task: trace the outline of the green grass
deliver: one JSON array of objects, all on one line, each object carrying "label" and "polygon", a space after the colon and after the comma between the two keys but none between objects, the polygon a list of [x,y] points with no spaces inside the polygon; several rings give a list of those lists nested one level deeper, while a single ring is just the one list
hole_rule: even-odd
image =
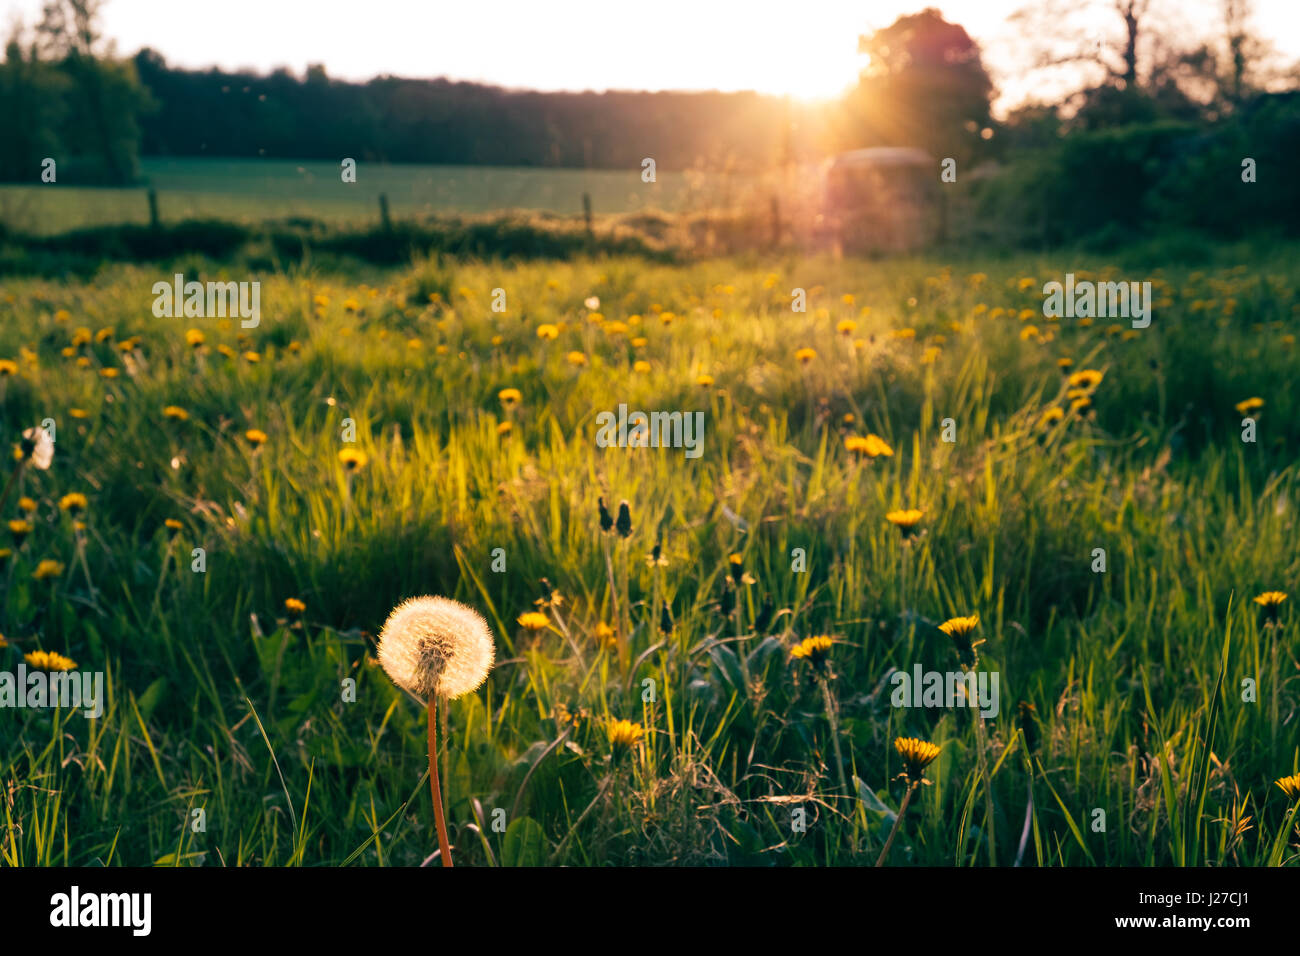
[{"label": "green grass", "polygon": [[[1245,865],[1296,861],[1291,805],[1273,781],[1296,770],[1298,441],[1295,249],[1245,267],[1163,272],[1153,326],[1131,337],[1040,316],[1043,281],[1108,266],[1100,259],[939,262],[717,261],[677,268],[627,260],[510,265],[416,263],[394,272],[263,274],[261,326],[151,317],[151,285],[173,270],[110,266],[89,283],[10,280],[0,298],[0,356],[18,362],[3,391],[4,442],[48,416],[58,425],[53,467],[24,473],[3,517],[16,518],[18,493],[36,498],[35,528],[5,565],[0,671],[39,646],[106,673],[109,700],[99,721],[62,711],[0,710],[0,861],[12,865],[414,865],[434,852],[421,710],[373,665],[373,640],[392,606],[415,593],[447,594],[480,609],[498,635],[498,663],[484,688],[448,707],[442,776],[457,864],[872,864],[904,793],[893,738],[918,735],[942,746],[892,845],[891,864],[980,865],[1014,862],[1032,779],[1033,812],[1025,865]],[[967,710],[891,708],[890,668],[955,671],[956,655],[937,622],[978,612],[980,668],[1000,674],[1000,714],[986,725],[991,793],[981,783],[977,730]],[[631,409],[706,411],[705,451],[597,448],[595,416],[623,402]],[[1105,373],[1088,409],[1043,425],[1043,410],[1065,400],[1059,357]],[[838,741],[812,668],[788,654],[800,637],[834,635],[828,683]],[[514,621],[540,597],[542,576],[565,596],[549,630],[529,636]],[[644,724],[645,744],[612,768],[603,724],[616,717]],[[1266,588],[1290,591],[1280,632],[1264,628],[1251,598]],[[632,537],[601,536],[599,498],[631,504]],[[893,457],[854,462],[842,438],[872,431],[892,445]],[[370,461],[349,483],[337,459],[347,418]],[[732,553],[752,577],[730,618],[720,608]],[[904,547],[886,511],[925,508],[924,535]],[[1015,716],[1020,699],[1035,705],[1041,744],[1030,764]],[[1258,443],[1243,443],[1236,401],[1262,396]],[[631,629],[622,647],[603,648],[594,632],[626,609]],[[57,501],[73,490],[91,499],[80,536]],[[113,334],[62,355],[79,325]],[[57,579],[32,580],[41,558],[64,563]],[[206,331],[206,355],[184,344],[188,326]],[[808,313],[791,313],[789,291],[809,290]],[[589,321],[582,301],[599,295],[604,324]],[[215,278],[218,267],[192,260],[186,274]],[[524,395],[510,412],[496,398],[508,386]],[[307,603],[301,623],[287,618],[287,597]],[[537,337],[540,323],[564,324],[556,342]],[[661,633],[658,602],[671,606],[672,633]],[[806,549],[807,572],[792,573],[792,549]],[[1092,572],[1093,548],[1107,549],[1107,572]],[[270,437],[256,452],[243,435],[253,427]],[[1258,681],[1257,702],[1242,702],[1243,679]],[[494,288],[506,289],[506,312],[489,310]],[[769,599],[774,614],[762,634],[753,625]],[[196,547],[206,548],[207,572],[190,570]],[[167,404],[187,409],[188,422],[163,418]],[[187,825],[195,808],[206,811],[205,833]],[[645,561],[658,539],[668,564]]]},{"label": "green grass", "polygon": [[588,193],[597,216],[653,209],[675,212],[692,207],[704,197],[735,195],[749,183],[743,177],[668,170],[657,172],[655,183],[642,183],[640,168],[628,171],[401,165],[359,163],[356,183],[342,183],[339,164],[318,161],[185,159],[146,158],[141,165],[146,183],[137,188],[80,188],[71,183],[0,186],[0,221],[15,231],[48,234],[91,226],[149,222],[147,186],[158,192],[160,217],[164,220],[219,218],[255,223],[270,218],[305,217],[338,223],[379,220],[379,194],[387,194],[393,216],[491,212],[514,209],[578,216],[583,213],[582,194]]}]

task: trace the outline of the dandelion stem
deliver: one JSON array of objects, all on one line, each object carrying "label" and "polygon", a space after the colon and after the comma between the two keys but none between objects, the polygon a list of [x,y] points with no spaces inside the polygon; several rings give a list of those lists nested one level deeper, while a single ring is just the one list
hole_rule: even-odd
[{"label": "dandelion stem", "polygon": [[996,866],[995,827],[991,780],[988,769],[986,753],[986,737],[983,718],[979,711],[978,694],[972,697],[973,704],[972,708],[976,732],[976,744],[981,778],[984,783],[984,794],[990,866]]},{"label": "dandelion stem", "polygon": [[438,767],[437,750],[436,695],[430,694],[428,701],[428,738],[429,770],[435,821],[442,863],[444,867],[453,867],[443,807]]},{"label": "dandelion stem", "polygon": [[569,830],[554,850],[551,857],[552,862],[559,859],[562,852],[575,832],[586,818],[591,813],[610,787],[613,780],[613,773],[606,775],[601,782],[595,795],[592,800],[571,826]]},{"label": "dandelion stem", "polygon": [[0,510],[2,510],[12,488],[22,471],[26,463],[26,460],[20,460],[15,466],[8,479],[4,487],[3,491],[0,491]]},{"label": "dandelion stem", "polygon": [[1275,748],[1279,721],[1279,686],[1281,677],[1278,665],[1278,641],[1280,627],[1275,623],[1270,623],[1269,628],[1271,639],[1271,743]]},{"label": "dandelion stem", "polygon": [[167,544],[159,574],[159,579],[151,607],[151,613],[155,611],[160,611],[160,607],[159,603],[162,590],[164,586],[172,557],[173,547],[173,541],[169,539]]},{"label": "dandelion stem", "polygon": [[1033,810],[1032,767],[1027,780],[1027,802],[1024,823],[1014,866],[1020,867],[1031,831]]},{"label": "dandelion stem", "polygon": [[611,616],[621,622],[621,617],[618,605],[617,592],[615,581],[614,571],[607,538],[602,543],[605,560],[612,607],[611,610]]},{"label": "dandelion stem", "polygon": [[[98,600],[86,558],[86,543],[83,531],[75,530],[76,557],[83,570],[89,593],[92,600]],[[155,603],[157,600],[157,595],[155,595]]]},{"label": "dandelion stem", "polygon": [[626,666],[626,658],[630,651],[631,623],[629,587],[629,573],[628,569],[629,557],[626,542],[622,542],[619,547],[619,569],[621,616],[621,663]]},{"label": "dandelion stem", "polygon": [[826,711],[832,741],[837,773],[841,791],[847,794],[848,790],[844,773],[844,767],[838,735],[838,726],[835,702],[829,687],[829,678],[822,676],[819,681],[822,686],[824,704]]},{"label": "dandelion stem", "polygon": [[884,866],[889,854],[896,835],[901,825],[913,794],[920,782],[912,782],[905,793],[889,835],[875,866],[880,867]]},{"label": "dandelion stem", "polygon": [[586,670],[585,660],[580,646],[573,637],[556,605],[552,603],[549,608],[554,616],[557,626],[574,654],[581,670]]}]

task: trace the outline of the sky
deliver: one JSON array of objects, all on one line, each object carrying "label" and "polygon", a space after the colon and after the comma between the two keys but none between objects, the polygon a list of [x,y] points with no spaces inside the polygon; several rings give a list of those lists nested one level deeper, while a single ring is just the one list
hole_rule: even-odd
[{"label": "sky", "polygon": [[[550,90],[746,89],[807,99],[834,96],[853,83],[865,60],[857,53],[857,37],[928,5],[938,7],[949,21],[960,23],[980,43],[1005,107],[1052,92],[1043,88],[1044,78],[1024,76],[1025,43],[1020,29],[1006,18],[1016,10],[1045,4],[1034,0],[592,0],[144,0],[106,0],[102,17],[104,32],[125,55],[150,45],[175,66],[270,69],[282,65],[301,75],[308,63],[323,63],[331,76],[359,81],[381,74],[475,80],[511,87]],[[1254,0],[1254,26],[1290,61],[1300,60],[1300,0]],[[1220,0],[1154,0],[1168,29],[1181,39],[1211,38],[1219,21]],[[1069,23],[1065,38],[1113,34],[1122,27],[1108,0],[1078,0],[1098,10]],[[0,0],[0,27],[7,27],[16,14],[31,24],[38,18],[42,0]],[[1079,76],[1066,73],[1055,82],[1076,89]]]}]

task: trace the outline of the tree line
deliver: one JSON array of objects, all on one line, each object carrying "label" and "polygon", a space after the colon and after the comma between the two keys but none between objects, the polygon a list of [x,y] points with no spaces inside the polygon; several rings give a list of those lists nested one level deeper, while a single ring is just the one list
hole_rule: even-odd
[{"label": "tree line", "polygon": [[[1223,26],[1215,41],[1179,45],[1157,17],[1162,0],[1040,0],[1017,15],[1034,72],[1070,67],[1081,80],[1076,90],[1051,102],[1026,104],[1000,120],[991,115],[995,90],[978,45],[965,30],[929,7],[859,39],[866,63],[856,87],[835,102],[813,105],[755,93],[537,92],[442,79],[379,77],[360,83],[334,79],[318,64],[298,76],[283,68],[267,74],[176,68],[151,48],[123,58],[104,44],[97,25],[101,0],[47,0],[39,24],[10,36],[0,72],[0,180],[32,182],[46,157],[57,158],[60,183],[117,184],[139,182],[139,156],[232,157],[571,168],[639,168],[648,156],[662,169],[768,170],[870,145],[907,145],[955,159],[962,176],[984,165],[986,219],[1006,221],[1006,231],[1053,241],[1088,223],[1184,222],[1188,201],[1207,226],[1230,231],[1255,221],[1294,230],[1300,219],[1300,185],[1280,174],[1300,151],[1300,70],[1280,63],[1250,27],[1250,0],[1222,0]],[[1249,157],[1268,189],[1224,188],[1223,176]],[[1070,25],[1107,22],[1115,29],[1103,36]]]}]

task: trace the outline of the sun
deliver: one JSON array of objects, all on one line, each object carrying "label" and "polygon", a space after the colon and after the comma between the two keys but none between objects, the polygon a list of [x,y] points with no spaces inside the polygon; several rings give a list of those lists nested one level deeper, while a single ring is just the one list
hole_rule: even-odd
[{"label": "sun", "polygon": [[824,55],[789,56],[771,64],[771,70],[765,70],[764,80],[758,91],[805,101],[817,101],[837,98],[856,83],[860,64],[859,59],[853,56],[838,56],[823,50]]}]

